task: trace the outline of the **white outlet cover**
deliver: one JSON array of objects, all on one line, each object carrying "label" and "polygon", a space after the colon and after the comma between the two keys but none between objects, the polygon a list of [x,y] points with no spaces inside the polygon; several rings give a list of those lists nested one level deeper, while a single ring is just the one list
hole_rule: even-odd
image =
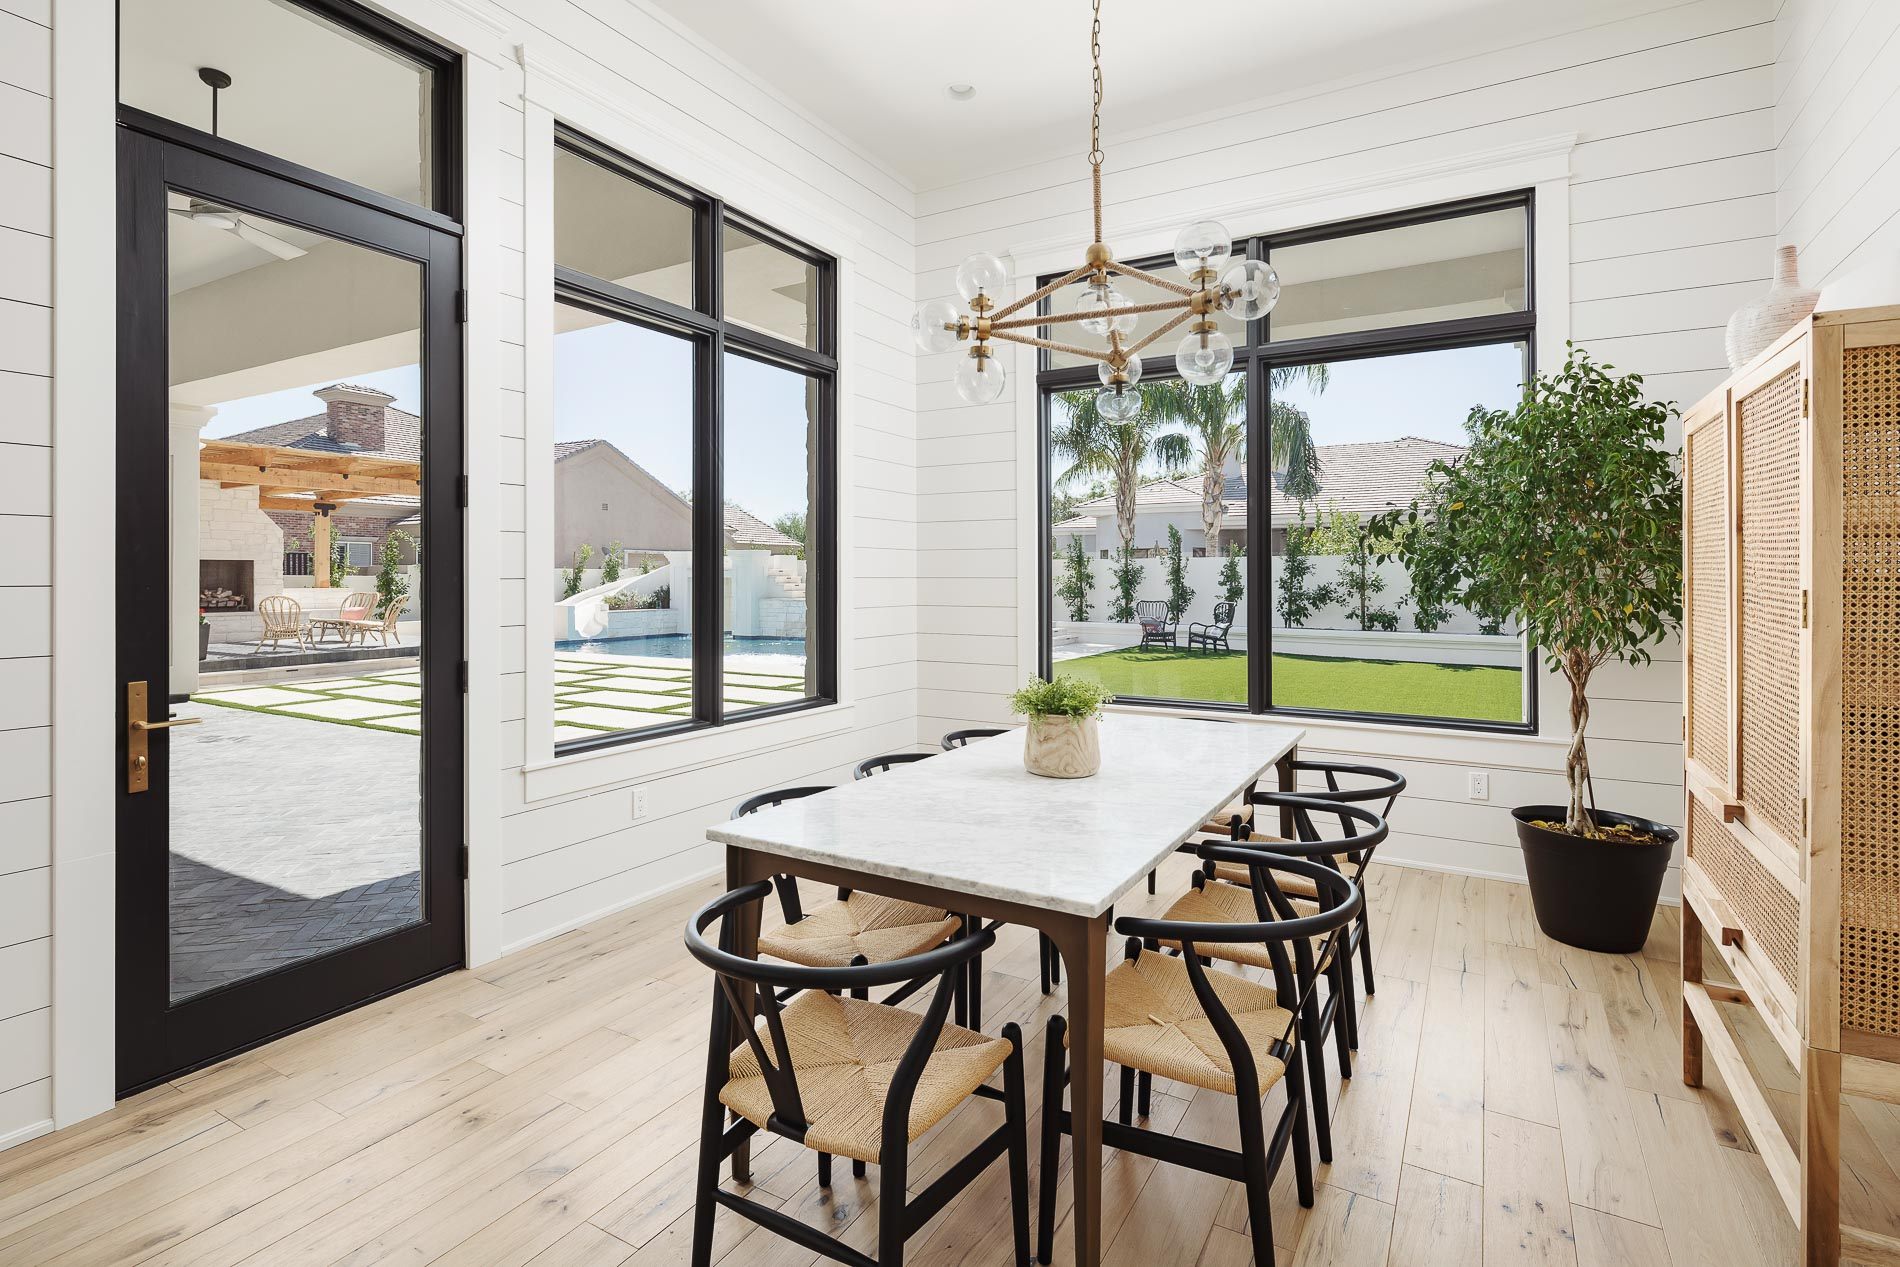
[{"label": "white outlet cover", "polygon": [[1489,800],[1489,783],[1488,772],[1478,771],[1469,771],[1468,776],[1468,798],[1475,800]]}]

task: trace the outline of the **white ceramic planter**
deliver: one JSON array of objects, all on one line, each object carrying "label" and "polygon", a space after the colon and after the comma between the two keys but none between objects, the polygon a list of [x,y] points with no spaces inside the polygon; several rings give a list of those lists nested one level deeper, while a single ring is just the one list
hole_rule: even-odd
[{"label": "white ceramic planter", "polygon": [[1061,716],[1036,716],[1029,719],[1024,746],[1024,764],[1029,773],[1052,778],[1084,778],[1098,773],[1101,763],[1098,719]]}]

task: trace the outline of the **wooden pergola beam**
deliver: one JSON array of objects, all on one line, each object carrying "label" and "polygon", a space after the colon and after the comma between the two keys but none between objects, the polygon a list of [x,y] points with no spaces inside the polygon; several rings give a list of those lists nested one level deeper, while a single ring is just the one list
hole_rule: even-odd
[{"label": "wooden pergola beam", "polygon": [[398,478],[385,475],[359,475],[332,467],[300,469],[273,465],[257,466],[234,465],[201,460],[200,478],[237,486],[252,485],[282,490],[286,489],[351,496],[382,495],[386,494],[420,496],[420,478]]}]

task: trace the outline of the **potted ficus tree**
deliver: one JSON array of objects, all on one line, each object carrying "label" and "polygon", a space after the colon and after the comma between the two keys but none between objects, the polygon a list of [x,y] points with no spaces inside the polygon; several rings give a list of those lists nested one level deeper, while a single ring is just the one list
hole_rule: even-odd
[{"label": "potted ficus tree", "polygon": [[1100,767],[1099,719],[1104,706],[1114,697],[1097,683],[1071,677],[1057,676],[1051,681],[1035,678],[1011,696],[1012,711],[1028,718],[1024,752],[1024,767],[1032,774],[1057,778],[1081,778],[1096,774]]},{"label": "potted ficus tree", "polygon": [[1573,346],[1560,372],[1535,378],[1514,410],[1474,409],[1466,422],[1470,445],[1456,464],[1434,463],[1420,498],[1375,520],[1370,529],[1408,569],[1421,604],[1458,604],[1493,619],[1514,618],[1569,688],[1568,804],[1522,806],[1513,810],[1539,924],[1556,940],[1594,950],[1626,954],[1643,946],[1676,837],[1674,829],[1642,818],[1596,809],[1586,744],[1591,675],[1606,663],[1647,664],[1653,647],[1681,624],[1681,483],[1664,434],[1675,407],[1647,400],[1640,375],[1620,375]]}]

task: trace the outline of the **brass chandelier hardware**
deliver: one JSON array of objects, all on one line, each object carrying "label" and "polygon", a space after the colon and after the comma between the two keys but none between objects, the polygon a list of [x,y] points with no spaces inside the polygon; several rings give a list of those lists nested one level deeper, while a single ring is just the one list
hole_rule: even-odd
[{"label": "brass chandelier hardware", "polygon": [[[1001,397],[1005,375],[993,343],[1009,342],[1095,360],[1102,384],[1096,404],[1103,417],[1119,421],[1134,417],[1141,404],[1134,388],[1143,375],[1142,351],[1183,325],[1187,328],[1174,357],[1183,379],[1201,386],[1220,382],[1233,366],[1232,341],[1215,327],[1217,311],[1245,321],[1265,316],[1278,300],[1281,283],[1265,261],[1233,258],[1232,237],[1221,223],[1205,219],[1186,226],[1176,240],[1174,258],[1186,281],[1178,281],[1117,261],[1104,240],[1100,127],[1103,80],[1101,65],[1101,0],[1094,0],[1091,45],[1093,76],[1090,161],[1093,193],[1093,237],[1081,265],[1013,302],[997,302],[1010,280],[1009,268],[994,254],[979,253],[966,258],[956,271],[955,284],[968,310],[947,298],[924,303],[910,323],[918,347],[928,353],[943,353],[970,344],[954,375],[958,395],[972,404],[990,403]],[[1024,312],[1076,281],[1087,285],[1071,312]],[[1116,276],[1137,280],[1171,295],[1155,302],[1133,303],[1113,284]],[[1106,341],[1106,346],[1090,346],[1051,338],[1055,327],[1072,323]],[[1131,338],[1140,315],[1174,314],[1140,338]]]}]

